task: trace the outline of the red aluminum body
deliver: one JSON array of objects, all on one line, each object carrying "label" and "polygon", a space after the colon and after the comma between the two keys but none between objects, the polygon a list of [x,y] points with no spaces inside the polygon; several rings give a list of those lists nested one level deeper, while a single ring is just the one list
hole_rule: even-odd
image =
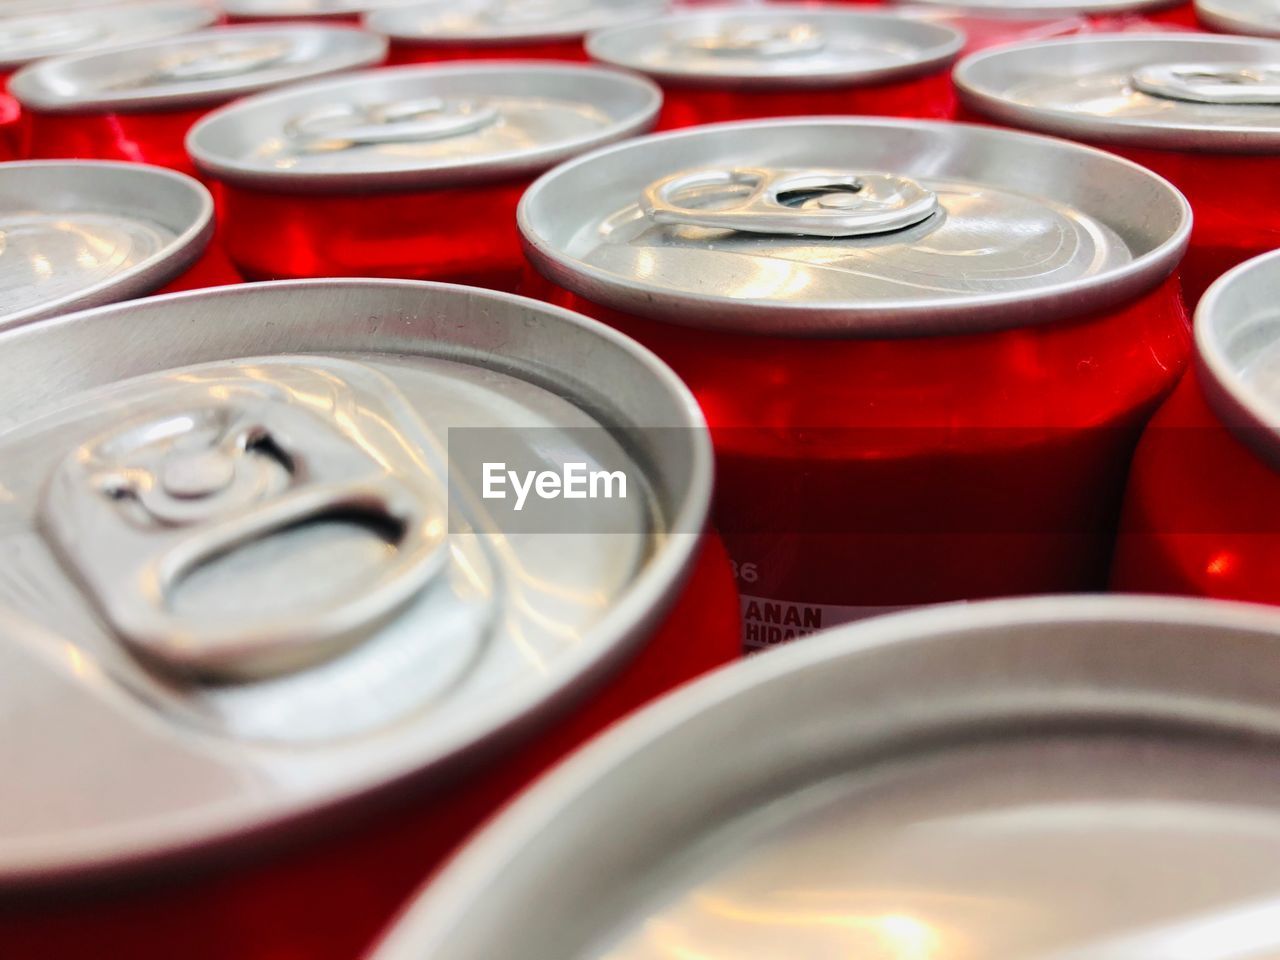
[{"label": "red aluminum body", "polygon": [[0,897],[0,954],[8,960],[76,960],[91,955],[127,957],[133,960],[276,960],[295,957],[310,960],[349,960],[367,948],[428,870],[442,862],[473,830],[550,764],[620,717],[675,686],[738,656],[739,642],[736,591],[722,545],[714,535],[707,535],[697,562],[673,606],[648,643],[618,675],[530,743],[513,750],[446,789],[421,784],[372,816],[333,835],[316,836],[253,863],[227,864],[184,876],[153,877],[124,887],[116,884],[66,891],[45,891]]},{"label": "red aluminum body", "polygon": [[25,110],[22,116],[22,154],[29,159],[61,159],[65,158],[119,160],[149,163],[192,175],[197,175],[184,149],[184,138],[190,126],[216,106],[210,105],[196,108],[149,112],[121,112],[64,114]]},{"label": "red aluminum body", "polygon": [[16,159],[21,158],[21,127],[20,123],[21,109],[19,103],[4,91],[9,74],[0,74],[0,161]]}]

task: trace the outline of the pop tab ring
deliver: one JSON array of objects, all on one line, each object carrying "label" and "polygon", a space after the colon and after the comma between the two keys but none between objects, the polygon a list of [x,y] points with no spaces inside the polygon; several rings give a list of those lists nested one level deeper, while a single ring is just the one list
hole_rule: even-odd
[{"label": "pop tab ring", "polygon": [[[394,448],[365,451],[343,429],[265,385],[230,390],[227,399],[151,414],[73,450],[54,471],[41,504],[40,524],[64,562],[73,570],[121,639],[150,660],[177,672],[217,677],[258,677],[309,665],[340,652],[417,594],[443,566],[446,559],[444,509],[412,461],[398,462]],[[173,607],[173,593],[187,576],[214,559],[292,527],[334,517],[357,517],[387,535],[396,556],[358,595],[334,598],[325,606],[282,617],[254,620],[230,612],[220,617],[185,617]]]},{"label": "pop tab ring", "polygon": [[1280,105],[1280,64],[1250,65],[1235,63],[1175,63],[1150,65],[1135,70],[1130,78],[1134,88],[1144,93],[1161,98],[1212,104],[1241,104]]},{"label": "pop tab ring", "polygon": [[913,226],[934,214],[940,207],[936,195],[911,179],[886,173],[754,168],[708,169],[682,172],[655,182],[644,191],[641,203],[644,213],[656,223],[714,228],[761,234],[836,237],[848,237],[885,233]]},{"label": "pop tab ring", "polygon": [[730,25],[713,34],[671,38],[675,44],[696,52],[719,56],[775,58],[808,55],[825,50],[826,41],[822,34],[809,23],[779,24],[745,22]]},{"label": "pop tab ring", "polygon": [[500,114],[495,108],[468,101],[432,97],[373,104],[342,103],[314,109],[288,122],[283,128],[286,135],[304,149],[344,149],[353,146],[416,141],[432,141],[470,134],[492,125],[499,120]]}]

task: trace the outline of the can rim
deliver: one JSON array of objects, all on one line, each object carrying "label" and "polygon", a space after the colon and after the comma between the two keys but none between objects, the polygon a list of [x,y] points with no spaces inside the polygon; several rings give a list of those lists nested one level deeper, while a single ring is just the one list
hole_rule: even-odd
[{"label": "can rim", "polygon": [[[1155,287],[1173,272],[1189,244],[1193,213],[1185,196],[1163,177],[1120,156],[1057,138],[975,124],[879,118],[795,117],[779,120],[758,120],[713,124],[641,137],[602,148],[566,162],[539,177],[523,194],[516,215],[526,256],[545,278],[594,302],[666,322],[743,333],[759,332],[791,337],[904,337],[1029,327],[1097,311],[1131,300]],[[948,130],[1005,143],[1038,143],[1122,167],[1162,185],[1180,212],[1177,228],[1158,246],[1107,274],[1051,285],[1035,290],[976,295],[941,306],[936,301],[886,300],[867,304],[856,301],[796,303],[756,298],[733,298],[733,318],[722,316],[726,299],[721,295],[687,291],[672,292],[641,281],[614,275],[561,251],[537,230],[533,207],[552,184],[598,160],[655,142],[715,135],[771,126],[782,132],[799,127],[845,127]]]},{"label": "can rim", "polygon": [[[1233,294],[1258,276],[1274,282],[1280,275],[1280,250],[1275,250],[1239,264],[1218,278],[1205,292],[1196,309],[1194,327],[1197,363],[1202,388],[1211,408],[1233,434],[1276,469],[1280,469],[1280,403],[1240,376],[1239,366],[1230,359],[1226,342],[1228,331],[1222,328],[1234,319],[1245,319],[1227,303]],[[1280,343],[1280,334],[1274,341]]]},{"label": "can rim", "polygon": [[1252,47],[1261,50],[1271,47],[1275,59],[1280,61],[1280,44],[1264,38],[1202,33],[1150,32],[1076,36],[1010,43],[968,55],[960,60],[953,72],[953,81],[961,104],[996,121],[1021,128],[1104,145],[1125,145],[1172,150],[1266,154],[1280,152],[1280,121],[1273,129],[1227,124],[1182,123],[1153,125],[1139,119],[1088,116],[1070,111],[1027,104],[1007,98],[983,84],[978,72],[984,69],[998,70],[1000,62],[1032,52],[1043,53],[1061,48],[1122,46],[1154,42],[1171,46],[1215,44]]},{"label": "can rim", "polygon": [[[250,93],[354,68],[376,65],[385,59],[388,47],[386,39],[353,26],[302,23],[261,25],[224,25],[182,35],[119,46],[110,49],[43,59],[21,69],[9,80],[9,93],[27,109],[42,113],[60,114],[90,112],[140,112],[219,104]],[[45,80],[45,74],[96,60],[109,60],[138,52],[182,44],[206,42],[226,37],[258,35],[267,38],[310,33],[346,44],[346,49],[330,50],[326,59],[292,66],[285,77],[244,75],[207,82],[204,87],[176,92],[153,88],[112,94],[61,92]]]},{"label": "can rim", "polygon": [[[17,21],[43,21],[47,22],[74,21],[86,15],[104,19],[108,13],[115,19],[130,13],[151,14],[158,10],[185,11],[189,14],[188,21],[155,38],[174,37],[212,26],[219,20],[216,10],[203,0],[162,0],[158,2],[138,2],[134,1],[103,9],[95,8],[78,11],[55,10],[40,14],[34,13],[0,17],[0,26]],[[52,54],[35,54],[6,59],[0,57],[0,72],[10,72],[48,57]],[[76,49],[71,53],[93,52],[133,42],[123,33],[118,37],[103,44],[91,42],[87,47]]]},{"label": "can rim", "polygon": [[[161,311],[199,300],[226,301],[231,316],[236,300],[265,291],[318,290],[327,294],[398,289],[459,304],[474,313],[478,303],[505,304],[515,313],[523,309],[548,320],[547,341],[557,343],[556,329],[572,328],[597,340],[602,350],[616,351],[637,363],[652,376],[652,386],[670,400],[661,425],[690,433],[689,483],[672,494],[676,501],[657,549],[627,590],[589,631],[598,642],[574,644],[544,676],[544,681],[492,698],[455,729],[444,744],[407,758],[404,751],[385,751],[357,776],[322,791],[323,796],[291,793],[267,810],[204,807],[194,815],[96,833],[60,849],[48,846],[6,854],[0,865],[0,888],[52,882],[167,861],[312,820],[376,793],[405,787],[426,777],[455,769],[457,762],[518,735],[520,727],[550,719],[583,697],[585,686],[595,689],[628,660],[662,620],[694,567],[709,517],[714,466],[710,435],[701,409],[688,387],[659,357],[633,339],[581,314],[515,294],[437,282],[364,278],[272,281],[184,291],[62,315],[40,324],[0,333],[0,351],[11,352],[28,341],[73,334],[76,329],[134,311]],[[519,361],[542,376],[555,369],[545,348],[531,349]],[[460,356],[478,356],[464,326],[457,326],[457,341],[436,340],[457,347]],[[40,635],[44,630],[11,613],[4,627]],[[0,414],[0,436],[15,424],[7,411]],[[497,346],[490,355],[516,363]]]},{"label": "can rim", "polygon": [[949,8],[964,14],[979,14],[998,13],[1007,16],[1042,15],[1046,17],[1138,13],[1173,8],[1181,5],[1188,0],[1055,0],[1045,3],[1038,3],[1033,0],[1017,0],[1013,2],[976,2],[972,0],[890,0],[897,5],[922,5],[930,7]]},{"label": "can rim", "polygon": [[[1269,637],[1280,651],[1280,614],[1273,607],[1229,601],[1132,595],[1127,596],[1069,595],[983,601],[970,604],[945,604],[866,620],[818,634],[718,670],[650,704],[575,752],[496,816],[408,901],[372,950],[369,960],[392,960],[469,955],[455,952],[461,924],[485,901],[494,926],[502,921],[501,888],[513,872],[510,868],[540,836],[551,831],[559,814],[573,801],[621,774],[628,764],[663,755],[680,733],[714,710],[719,712],[717,729],[724,729],[734,713],[749,715],[750,704],[771,697],[780,699],[779,688],[795,677],[820,670],[840,670],[885,659],[923,657],[929,645],[984,631],[1047,628],[1063,623],[1082,627],[1164,625],[1177,628],[1214,628]],[[1045,714],[1091,709],[1101,723],[1116,697],[1084,706],[1075,700],[1060,703],[1041,694]],[[1201,706],[1196,719],[1203,725],[1218,717],[1228,693],[1216,689],[1203,695],[1218,700]],[[1093,692],[1100,666],[1096,658],[1059,665],[1087,676]],[[1232,718],[1236,735],[1263,721],[1242,707]],[[1147,718],[1160,712],[1148,697],[1130,710]],[[1014,664],[1010,674],[1035,675],[1036,663]],[[1165,719],[1177,711],[1167,700],[1161,706]],[[970,698],[975,716],[988,702]],[[997,704],[990,715],[1009,721],[1008,717]],[[1268,717],[1268,728],[1280,729],[1280,718]],[[1116,696],[1126,691],[1125,680],[1118,680]],[[760,763],[758,751],[749,762]]]},{"label": "can rim", "polygon": [[[585,39],[586,52],[595,60],[673,84],[715,87],[731,86],[758,89],[786,89],[885,83],[912,79],[941,70],[953,62],[967,42],[964,32],[948,24],[905,18],[895,14],[829,4],[786,6],[777,4],[754,7],[711,7],[680,11],[657,18],[593,31]],[[712,73],[678,65],[656,68],[632,56],[622,55],[610,49],[610,44],[624,43],[641,31],[683,24],[727,19],[744,22],[781,18],[801,21],[846,23],[853,27],[881,24],[919,32],[921,45],[910,61],[875,67],[831,67],[802,74],[764,75],[757,70],[731,67]]]},{"label": "can rim", "polygon": [[[357,71],[273,90],[228,104],[202,117],[186,132],[185,149],[199,171],[230,184],[285,192],[324,193],[358,190],[363,192],[451,186],[538,175],[579,154],[651,129],[662,106],[662,91],[649,79],[607,67],[547,60],[471,60],[434,64],[421,64]],[[633,116],[618,120],[603,129],[565,142],[538,147],[520,155],[486,159],[462,158],[440,164],[375,171],[350,170],[308,171],[273,170],[222,155],[205,142],[220,124],[234,122],[235,117],[318,91],[357,85],[366,81],[408,77],[450,76],[477,72],[526,78],[531,76],[578,75],[586,79],[585,71],[593,78],[645,96],[645,103]]]},{"label": "can rim", "polygon": [[[593,29],[589,26],[579,26],[556,24],[541,27],[529,26],[507,29],[497,26],[492,29],[430,36],[419,32],[413,32],[403,24],[403,18],[421,10],[420,6],[411,3],[404,6],[397,6],[367,11],[362,18],[362,25],[365,29],[387,36],[394,45],[421,48],[450,48],[470,46],[479,43],[496,46],[517,46],[548,42],[569,42],[581,39]],[[636,15],[629,15],[627,21],[647,19],[666,7],[666,0],[643,0],[633,5],[654,11]]]},{"label": "can rim", "polygon": [[1194,8],[1197,19],[1202,24],[1222,33],[1272,38],[1280,38],[1280,20],[1269,22],[1260,19],[1226,0],[1194,0]]},{"label": "can rim", "polygon": [[129,268],[88,287],[11,314],[0,314],[0,332],[73,311],[81,311],[149,293],[179,276],[200,258],[212,238],[214,227],[214,201],[208,189],[197,180],[180,172],[152,165],[120,161],[94,160],[24,160],[0,164],[0,177],[6,171],[37,170],[65,170],[74,182],[82,182],[84,174],[105,170],[115,171],[141,179],[166,180],[187,191],[199,206],[194,221],[177,234],[171,244]]}]

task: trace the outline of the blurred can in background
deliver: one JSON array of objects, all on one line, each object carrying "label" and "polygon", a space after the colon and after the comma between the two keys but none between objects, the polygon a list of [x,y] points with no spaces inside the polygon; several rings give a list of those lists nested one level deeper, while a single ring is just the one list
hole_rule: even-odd
[{"label": "blurred can in background", "polygon": [[362,15],[374,10],[407,5],[418,0],[219,0],[220,5],[232,22],[252,24],[300,22],[318,22],[336,24],[358,25]]},{"label": "blurred can in background", "polygon": [[1280,8],[1263,0],[1195,0],[1195,13],[1201,26],[1223,33],[1251,35],[1280,38]]},{"label": "blurred can in background", "polygon": [[1086,29],[1105,31],[1125,31],[1150,26],[1197,27],[1195,13],[1191,0],[1012,0],[905,0],[906,3],[945,8],[971,15],[1054,19],[1068,17],[1080,17],[1087,21]]}]

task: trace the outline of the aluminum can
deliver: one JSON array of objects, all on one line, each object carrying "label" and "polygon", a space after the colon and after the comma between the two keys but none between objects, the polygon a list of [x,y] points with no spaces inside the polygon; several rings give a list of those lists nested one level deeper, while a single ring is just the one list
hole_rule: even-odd
[{"label": "aluminum can", "polygon": [[405,912],[371,960],[489,960],[496,957],[646,960],[683,956],[766,959],[936,957],[1109,958],[1273,955],[1280,946],[1280,934],[1269,920],[1280,841],[1276,763],[1280,761],[1280,621],[1269,608],[1206,601],[1076,597],[1005,601],[881,618],[723,670],[649,708],[571,758],[485,830]]},{"label": "aluminum can", "polygon": [[308,21],[357,26],[362,16],[370,11],[408,5],[418,0],[220,0],[221,6],[231,22],[257,24]]},{"label": "aluminum can", "polygon": [[685,11],[638,23],[598,31],[588,36],[586,48],[593,59],[645,74],[663,85],[664,107],[659,129],[671,129],[718,121],[820,114],[851,114],[938,118],[952,116],[955,102],[947,70],[963,45],[963,35],[949,26],[830,5],[766,6]]},{"label": "aluminum can", "polygon": [[40,58],[80,51],[107,48],[125,43],[181,34],[209,26],[217,21],[219,15],[212,7],[198,0],[168,0],[154,3],[130,3],[108,8],[15,16],[7,15],[0,19],[0,161],[20,157],[20,105],[5,90],[9,78],[17,69]]},{"label": "aluminum can", "polygon": [[[0,584],[9,734],[4,739],[5,769],[22,784],[0,798],[0,950],[5,956],[82,957],[104,943],[128,958],[354,957],[437,860],[536,772],[622,713],[738,652],[737,596],[722,547],[703,530],[711,494],[712,452],[705,425],[689,392],[652,354],[600,324],[535,301],[471,288],[404,281],[331,280],[242,285],[101,308],[0,336],[5,558]],[[630,477],[629,496],[572,507],[573,526],[513,528],[457,451],[475,433],[494,434],[513,465],[588,462]],[[284,854],[179,874],[178,858],[234,844],[263,847],[293,831],[304,831]],[[149,863],[167,880],[130,888],[109,872]],[[338,814],[381,790],[385,804],[335,832]],[[99,884],[72,898],[64,883],[87,874]]]},{"label": "aluminum can", "polygon": [[1271,253],[1235,268],[1214,284],[1201,302],[1195,318],[1197,363],[1151,422],[1138,448],[1128,488],[1112,578],[1115,589],[1206,596],[1280,604],[1280,415],[1279,377],[1280,335],[1275,328],[1275,295],[1280,276],[1280,253]]},{"label": "aluminum can", "polygon": [[1194,7],[1199,24],[1209,29],[1224,33],[1280,38],[1280,10],[1264,0],[1196,0]]},{"label": "aluminum can", "polygon": [[[1195,211],[1195,226],[1182,276],[1189,303],[1193,305],[1211,283],[1230,267],[1280,245],[1280,178],[1273,176],[1280,150],[1280,43],[1259,39],[1163,35],[1073,38],[1006,47],[965,58],[954,73],[962,104],[975,114],[1008,125],[1051,133],[1101,146],[1144,165],[1174,183],[1187,197]],[[1242,203],[1241,188],[1247,186],[1247,201]]]},{"label": "aluminum can", "polygon": [[967,125],[906,121],[807,118],[720,125],[642,138],[573,161],[539,179],[521,201],[520,224],[533,267],[524,290],[613,323],[662,355],[691,386],[709,420],[718,453],[717,517],[743,592],[745,644],[754,649],[899,605],[1104,586],[1126,469],[1142,425],[1175,383],[1190,353],[1189,323],[1172,272],[1185,247],[1191,216],[1184,199],[1162,179],[1121,159],[1062,141]]},{"label": "aluminum can", "polygon": [[1087,20],[1092,29],[1124,31],[1143,24],[1196,27],[1195,11],[1190,0],[1016,0],[1012,3],[1003,0],[904,0],[908,3],[963,11],[973,15],[990,15],[1052,18],[1081,17]]},{"label": "aluminum can", "polygon": [[652,127],[661,102],[661,91],[645,79],[602,68],[541,61],[506,61],[391,68],[302,85],[236,103],[208,117],[192,129],[187,145],[198,169],[220,183],[228,254],[246,277],[262,279],[337,276],[384,276],[461,281],[491,287],[514,288],[524,264],[514,213],[520,196],[533,178],[561,161]]},{"label": "aluminum can", "polygon": [[214,206],[208,190],[190,177],[144,165],[110,162],[72,161],[0,162],[0,331],[92,306],[126,300],[164,290],[178,290],[236,282],[228,263],[210,241],[214,230]]},{"label": "aluminum can", "polygon": [[671,6],[666,0],[504,0],[474,0],[460,5],[456,0],[420,0],[411,6],[382,9],[367,14],[362,22],[367,30],[388,36],[391,46],[389,60],[393,65],[461,59],[551,59],[573,61],[588,60],[582,41],[589,31],[661,15]]},{"label": "aluminum can", "polygon": [[212,108],[246,94],[313,77],[380,63],[387,53],[385,39],[351,28],[320,26],[269,26],[265,27],[225,27],[98,52],[48,59],[23,68],[10,80],[10,92],[24,107],[24,154],[34,158],[71,157],[141,161],[192,173],[183,142],[188,128]]}]

